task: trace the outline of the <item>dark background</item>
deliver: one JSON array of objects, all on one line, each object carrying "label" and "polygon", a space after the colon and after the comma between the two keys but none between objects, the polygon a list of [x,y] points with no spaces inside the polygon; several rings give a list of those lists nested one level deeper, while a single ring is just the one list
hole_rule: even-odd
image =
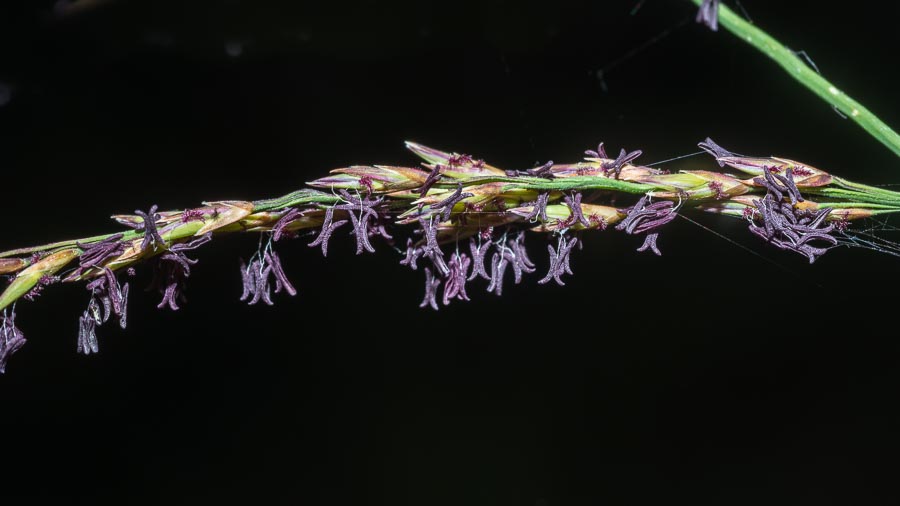
[{"label": "dark background", "polygon": [[[343,232],[326,260],[299,240],[278,247],[299,294],[270,308],[241,305],[237,258],[255,252],[257,237],[225,237],[199,252],[186,306],[177,313],[156,310],[157,295],[133,289],[128,331],[103,327],[99,356],[75,355],[76,321],[88,299],[82,286],[53,287],[38,302],[18,304],[19,323],[29,340],[0,379],[0,501],[13,506],[55,497],[64,504],[94,501],[122,504],[215,504],[250,500],[267,504],[565,505],[689,502],[693,504],[896,504],[900,343],[894,327],[899,260],[869,251],[837,249],[810,267],[802,257],[766,248],[735,219],[694,218],[763,255],[753,255],[681,219],[661,236],[662,258],[634,253],[641,239],[614,232],[589,234],[567,286],[509,285],[501,299],[470,286],[474,301],[433,312],[419,309],[422,275],[404,269],[391,249],[356,258]],[[644,164],[690,153],[707,134],[737,152],[795,158],[857,181],[876,184],[900,183],[896,156],[782,73],[777,66],[726,32],[713,33],[693,23],[694,7],[685,1],[387,3],[383,2],[145,1],[50,3],[5,4],[0,11],[0,202],[4,218],[0,250],[114,230],[107,216],[152,205],[177,209],[211,199],[254,199],[283,194],[336,167],[357,163],[416,164],[403,140],[474,154],[504,168],[526,168],[541,160],[574,161],[602,139],[613,150],[642,148]],[[754,21],[793,48],[807,51],[827,78],[899,127],[896,3],[862,3],[840,11],[813,1],[743,1]],[[695,157],[663,167],[713,169],[709,157]],[[544,242],[535,236],[529,248],[545,269]],[[150,280],[144,268],[136,287]]]}]

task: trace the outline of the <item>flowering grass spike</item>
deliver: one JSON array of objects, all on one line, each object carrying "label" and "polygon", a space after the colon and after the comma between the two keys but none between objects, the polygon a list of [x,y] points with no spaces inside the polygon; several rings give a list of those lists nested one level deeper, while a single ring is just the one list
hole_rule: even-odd
[{"label": "flowering grass spike", "polygon": [[425,288],[420,307],[433,309],[473,298],[472,285],[481,282],[487,291],[501,296],[509,277],[517,285],[539,269],[528,255],[528,237],[544,238],[548,269],[536,283],[565,285],[564,275],[572,275],[573,258],[584,234],[617,231],[645,237],[638,250],[662,254],[657,242],[667,225],[683,214],[710,213],[746,221],[750,233],[775,248],[805,257],[811,264],[837,246],[862,246],[900,256],[899,248],[875,247],[870,235],[855,235],[851,222],[900,211],[900,193],[847,181],[815,167],[784,158],[740,156],[707,139],[698,145],[714,158],[720,170],[686,170],[675,173],[633,164],[642,151],[623,151],[611,159],[601,143],[581,161],[565,164],[546,163],[536,168],[503,170],[469,155],[449,153],[410,142],[406,146],[425,161],[421,167],[360,165],[336,169],[328,176],[309,182],[310,186],[277,198],[254,201],[216,201],[181,210],[161,211],[156,207],[112,218],[128,230],[0,253],[0,274],[9,280],[0,297],[0,373],[26,340],[16,321],[16,303],[35,301],[50,285],[83,281],[91,296],[78,324],[75,347],[80,354],[99,353],[98,329],[112,318],[126,328],[131,276],[139,266],[150,265],[155,272],[153,287],[162,295],[158,307],[179,310],[186,302],[186,283],[197,263],[192,253],[230,233],[261,233],[259,249],[245,263],[242,259],[235,296],[250,305],[274,305],[274,294],[298,294],[281,265],[288,239],[314,235],[308,245],[327,255],[331,238],[348,223],[357,254],[376,251],[380,244],[393,248],[396,235],[406,246],[398,263],[424,273]]}]

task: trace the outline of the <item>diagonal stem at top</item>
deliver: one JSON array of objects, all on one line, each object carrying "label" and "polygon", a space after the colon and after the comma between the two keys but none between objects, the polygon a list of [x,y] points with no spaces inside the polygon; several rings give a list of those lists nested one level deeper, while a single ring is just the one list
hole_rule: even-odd
[{"label": "diagonal stem at top", "polygon": [[[873,137],[900,156],[900,135],[891,128],[865,107],[842,91],[809,66],[794,52],[756,26],[747,21],[725,5],[718,4],[718,24],[775,61],[790,75],[824,100],[858,124]],[[705,0],[691,0],[694,4],[701,6]]]}]

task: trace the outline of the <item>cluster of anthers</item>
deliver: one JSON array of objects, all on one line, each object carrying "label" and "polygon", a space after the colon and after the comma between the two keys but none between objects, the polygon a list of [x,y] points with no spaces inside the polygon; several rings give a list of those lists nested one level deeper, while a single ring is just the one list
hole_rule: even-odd
[{"label": "cluster of anthers", "polygon": [[[794,251],[807,257],[811,263],[839,243],[834,234],[837,228],[834,223],[825,223],[833,208],[825,208],[815,211],[796,207],[804,200],[794,181],[792,169],[788,168],[783,176],[766,168],[763,178],[755,178],[754,182],[767,189],[767,193],[762,199],[754,200],[755,209],[747,207],[745,214],[750,223],[750,231],[782,250]],[[838,226],[843,226],[844,222],[838,221]],[[785,202],[785,194],[789,198],[789,202]]]}]

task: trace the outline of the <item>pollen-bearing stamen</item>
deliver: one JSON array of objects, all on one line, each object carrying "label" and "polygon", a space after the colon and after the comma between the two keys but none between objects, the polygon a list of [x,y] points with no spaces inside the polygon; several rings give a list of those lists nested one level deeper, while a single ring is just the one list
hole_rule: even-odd
[{"label": "pollen-bearing stamen", "polygon": [[135,214],[142,218],[142,222],[133,228],[143,232],[143,240],[141,246],[141,250],[156,249],[163,248],[165,244],[165,240],[160,236],[156,222],[160,220],[160,216],[157,212],[159,207],[154,204],[147,213],[140,210],[135,210]]},{"label": "pollen-bearing stamen", "polygon": [[341,198],[347,203],[335,205],[334,209],[346,211],[351,219],[353,230],[352,234],[355,235],[357,244],[356,254],[359,255],[365,250],[373,254],[375,251],[374,247],[369,240],[369,226],[371,221],[379,219],[379,214],[375,209],[383,200],[383,196],[373,199],[369,197],[355,196],[344,190],[340,190]]},{"label": "pollen-bearing stamen", "polygon": [[334,231],[349,221],[345,220],[333,221],[335,207],[330,207],[326,209],[323,224],[315,240],[308,245],[311,247],[320,246],[323,257],[327,257],[329,242]]},{"label": "pollen-bearing stamen", "polygon": [[703,0],[695,19],[696,22],[707,26],[711,31],[718,31],[718,20],[719,0]]},{"label": "pollen-bearing stamen", "polygon": [[445,281],[442,301],[445,306],[449,304],[452,299],[456,298],[460,300],[468,301],[469,298],[466,292],[467,274],[472,260],[464,253],[457,252],[451,256],[449,263],[448,261],[449,272]]},{"label": "pollen-bearing stamen", "polygon": [[478,277],[490,281],[491,277],[485,269],[485,258],[492,244],[490,240],[477,240],[474,237],[470,239],[470,249],[473,265],[471,274],[468,280],[471,281]]},{"label": "pollen-bearing stamen", "polygon": [[440,277],[434,275],[429,267],[424,267],[425,277],[425,294],[423,299],[419,306],[421,308],[430,307],[435,310],[440,310],[437,301],[437,295],[441,282]]},{"label": "pollen-bearing stamen", "polygon": [[623,167],[642,155],[642,150],[636,150],[632,152],[628,152],[624,149],[621,149],[618,157],[610,162],[605,162],[601,165],[603,169],[607,174],[612,173],[614,178],[619,179]]},{"label": "pollen-bearing stamen", "polygon": [[24,346],[26,340],[21,330],[16,326],[15,321],[16,317],[15,308],[13,308],[8,312],[5,308],[0,316],[0,373],[5,373],[6,365],[9,358]]},{"label": "pollen-bearing stamen", "polygon": [[[798,202],[803,202],[803,198],[793,179],[792,172],[790,168],[782,176],[765,171],[765,179],[757,178],[754,181],[766,188],[767,192],[763,198],[752,201],[758,212],[749,214],[749,231],[780,249],[795,252],[805,256],[812,264],[830,249],[838,244],[838,240],[834,235],[837,231],[835,225],[825,222],[834,209],[824,208],[814,212],[796,208]],[[792,203],[784,202],[785,193]]]},{"label": "pollen-bearing stamen", "polygon": [[175,312],[180,309],[179,303],[185,303],[187,299],[185,293],[187,279],[191,273],[191,267],[199,261],[188,258],[184,251],[193,250],[204,244],[208,243],[212,238],[212,234],[208,233],[183,243],[178,243],[170,246],[168,251],[159,256],[153,282],[151,286],[156,288],[162,296],[162,301],[156,306],[160,309],[167,307]]},{"label": "pollen-bearing stamen", "polygon": [[572,214],[571,215],[573,221],[581,224],[586,227],[590,227],[591,223],[584,217],[581,206],[582,194],[579,192],[574,192],[571,194],[564,196],[564,201],[569,208]]},{"label": "pollen-bearing stamen", "polygon": [[648,234],[643,244],[637,251],[643,252],[649,249],[658,256],[662,255],[657,246],[658,233],[657,229],[677,218],[677,210],[675,204],[670,201],[660,201],[648,204],[649,199],[645,194],[635,205],[622,211],[627,215],[616,227],[617,230],[622,230],[631,235],[644,233]]},{"label": "pollen-bearing stamen", "polygon": [[469,192],[462,192],[462,183],[459,183],[457,187],[450,196],[432,206],[432,209],[436,211],[440,211],[440,216],[442,221],[446,221],[450,219],[451,214],[455,205],[465,199],[474,196],[474,194]]},{"label": "pollen-bearing stamen", "polygon": [[546,222],[548,221],[547,213],[546,209],[549,202],[549,193],[541,193],[537,196],[537,200],[531,203],[533,207],[531,213],[525,216],[525,219],[532,223],[537,221]]},{"label": "pollen-bearing stamen", "polygon": [[552,280],[561,286],[565,286],[565,282],[560,278],[565,274],[573,274],[570,264],[570,255],[572,250],[578,243],[578,238],[572,237],[567,239],[566,234],[560,234],[557,249],[550,245],[547,246],[550,257],[550,267],[546,276],[537,282],[540,284],[545,284]]},{"label": "pollen-bearing stamen", "polygon": [[447,276],[449,269],[444,259],[444,256],[437,239],[437,229],[433,220],[420,217],[418,220],[422,228],[422,231],[425,239],[425,243],[422,247],[422,255],[430,260],[441,276]]}]

